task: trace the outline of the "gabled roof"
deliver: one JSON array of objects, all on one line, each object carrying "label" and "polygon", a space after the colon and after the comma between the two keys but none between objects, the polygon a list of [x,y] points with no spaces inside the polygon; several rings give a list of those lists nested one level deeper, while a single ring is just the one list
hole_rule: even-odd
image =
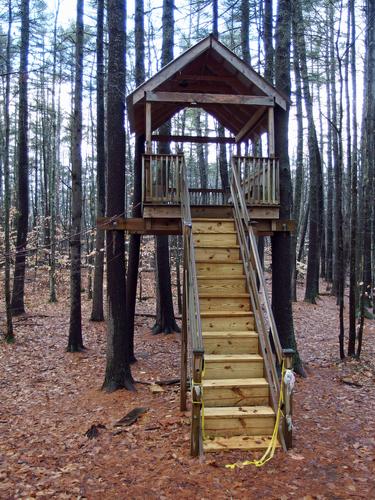
[{"label": "gabled roof", "polygon": [[[145,112],[146,92],[167,92],[206,94],[213,94],[241,96],[262,96],[271,98],[274,104],[286,109],[287,103],[285,96],[213,36],[209,35],[183,53],[164,67],[157,73],[127,96],[127,110],[132,132],[145,133]],[[259,104],[249,105],[221,102],[218,95],[218,102],[200,103],[199,106],[216,118],[220,123],[234,134],[238,134],[255,112],[261,117],[252,129],[252,133],[259,133],[266,128],[267,120],[266,105],[263,116]],[[169,102],[153,102],[151,127],[154,131],[179,111],[190,105],[183,102]]]}]

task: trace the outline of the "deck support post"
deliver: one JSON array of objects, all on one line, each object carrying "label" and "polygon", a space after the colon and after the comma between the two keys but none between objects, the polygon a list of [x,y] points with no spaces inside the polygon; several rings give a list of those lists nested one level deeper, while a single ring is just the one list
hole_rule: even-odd
[{"label": "deck support post", "polygon": [[145,107],[145,124],[146,146],[146,153],[148,154],[152,154],[152,130],[151,121],[152,117],[151,112],[151,102],[146,102]]},{"label": "deck support post", "polygon": [[183,275],[183,302],[182,321],[181,344],[181,356],[180,379],[180,411],[186,411],[187,409],[186,401],[187,385],[187,340],[188,340],[187,335],[188,335],[187,328],[187,299],[186,301],[188,283],[187,276],[186,249],[186,227],[183,227],[184,252]]},{"label": "deck support post", "polygon": [[193,352],[193,368],[191,392],[192,396],[192,408],[191,431],[191,454],[194,458],[200,454],[202,434],[201,430],[201,426],[202,394],[202,388],[201,384],[202,380],[203,362],[203,353]]},{"label": "deck support post", "polygon": [[[293,445],[292,436],[292,421],[293,409],[292,392],[288,391],[288,388],[284,380],[282,380],[284,397],[284,409],[283,430],[283,434],[286,448],[291,449]],[[291,370],[293,366],[293,357],[296,352],[292,349],[283,349],[284,366],[286,370]]]},{"label": "deck support post", "polygon": [[274,113],[274,107],[269,107],[268,110],[268,156],[272,158],[276,157],[275,156],[275,134]]}]

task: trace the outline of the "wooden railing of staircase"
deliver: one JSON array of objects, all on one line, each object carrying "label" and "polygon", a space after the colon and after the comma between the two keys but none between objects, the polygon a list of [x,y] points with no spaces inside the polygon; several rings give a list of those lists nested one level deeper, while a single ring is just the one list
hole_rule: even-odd
[{"label": "wooden railing of staircase", "polygon": [[[271,402],[276,414],[278,409],[279,391],[282,382],[278,374],[276,362],[281,366],[283,361],[283,351],[280,342],[269,298],[267,292],[263,271],[258,252],[255,235],[252,227],[240,174],[239,169],[240,165],[235,156],[231,161],[232,168],[230,185],[232,202],[234,207],[234,215],[237,232],[248,288],[250,294],[252,309],[258,334],[268,380],[270,387]],[[282,444],[285,449],[284,439],[280,428],[279,436]],[[269,332],[271,333],[273,345],[272,349]]]},{"label": "wooden railing of staircase", "polygon": [[[183,228],[184,260],[184,292],[181,364],[181,409],[186,410],[186,382],[189,375],[191,382],[192,408],[191,437],[191,455],[196,456],[200,453],[202,437],[201,432],[202,386],[202,375],[204,367],[204,350],[200,312],[195,256],[190,205],[190,199],[184,160],[181,164],[181,208]],[[189,371],[189,356],[191,364]]]},{"label": "wooden railing of staircase", "polygon": [[279,205],[279,161],[277,158],[245,156],[232,156],[232,164],[235,164],[240,181],[241,187],[246,203],[252,205]]}]

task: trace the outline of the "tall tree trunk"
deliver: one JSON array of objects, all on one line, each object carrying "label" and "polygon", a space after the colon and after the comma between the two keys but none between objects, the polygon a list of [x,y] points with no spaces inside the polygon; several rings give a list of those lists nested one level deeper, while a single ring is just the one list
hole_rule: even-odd
[{"label": "tall tree trunk", "polygon": [[50,208],[50,220],[49,224],[50,238],[50,268],[49,273],[50,295],[50,302],[52,303],[57,302],[56,285],[56,193],[57,187],[56,183],[58,159],[57,152],[58,148],[57,125],[56,100],[57,45],[57,36],[58,20],[60,5],[60,0],[58,0],[56,8],[54,23],[53,48],[53,62],[52,85],[52,156],[50,182],[49,188],[50,198],[49,202]]},{"label": "tall tree trunk", "polygon": [[[156,250],[157,256],[156,261],[158,270],[157,274],[158,284],[158,298],[159,304],[157,308],[157,313],[156,322],[153,328],[153,334],[164,332],[167,333],[180,330],[175,321],[171,285],[171,279],[169,255],[169,241],[168,236],[156,236]],[[163,0],[162,31],[163,29],[162,52],[162,66],[168,64],[173,58],[174,36],[174,0]],[[170,121],[160,128],[162,134],[170,135],[171,129]],[[161,146],[160,152],[167,154],[170,152],[168,143]]]},{"label": "tall tree trunk", "polygon": [[355,0],[349,0],[349,8],[351,21],[350,30],[350,59],[352,92],[352,128],[353,136],[351,174],[351,211],[350,218],[351,222],[350,231],[350,276],[349,299],[349,331],[348,356],[355,356],[356,330],[357,280],[357,221],[358,187],[357,183],[358,169],[358,154],[357,150],[358,146],[357,117],[357,90],[356,67],[356,51]]},{"label": "tall tree trunk", "polygon": [[26,255],[28,224],[29,199],[28,158],[28,73],[29,39],[30,24],[29,15],[29,0],[22,0],[21,5],[21,41],[20,58],[19,81],[19,118],[18,129],[17,188],[18,203],[17,204],[17,227],[16,256],[14,273],[13,290],[11,306],[12,312],[14,315],[25,313],[24,297],[26,262]]},{"label": "tall tree trunk", "polygon": [[274,73],[274,60],[273,37],[273,15],[272,0],[264,0],[264,21],[263,25],[264,33],[264,40],[265,62],[265,66],[264,75],[267,80],[271,83],[273,83]]},{"label": "tall tree trunk", "polygon": [[319,293],[319,273],[320,251],[319,229],[320,217],[320,184],[322,166],[313,114],[313,103],[309,85],[309,78],[307,66],[306,49],[304,35],[304,22],[302,14],[302,8],[299,0],[293,1],[293,31],[294,49],[300,63],[303,91],[308,123],[308,141],[309,159],[310,189],[309,200],[310,198],[309,235],[308,262],[306,282],[305,301],[314,303]]},{"label": "tall tree trunk", "polygon": [[[105,172],[106,168],[105,159],[105,126],[104,122],[105,118],[104,95],[104,0],[98,0],[97,7],[97,27],[96,50],[97,60],[96,64],[97,74],[96,105],[97,122],[96,137],[97,160],[96,173],[97,207],[97,217],[103,217],[105,214]],[[93,296],[91,320],[96,321],[104,321],[103,300],[103,284],[105,232],[101,230],[97,229],[95,247],[95,264],[94,277]]]},{"label": "tall tree trunk", "polygon": [[[291,235],[287,232],[278,232],[271,237],[272,247],[272,307],[282,347],[296,349],[293,321],[291,295]],[[279,0],[276,26],[275,75],[276,87],[290,97],[290,49],[291,27],[291,0]],[[277,128],[275,135],[275,150],[280,162],[280,218],[290,219],[292,200],[292,189],[288,150],[288,121],[289,109],[285,111],[276,106],[275,113],[275,121]],[[297,353],[295,360],[295,368],[300,372],[304,372]]]},{"label": "tall tree trunk", "polygon": [[[327,200],[326,223],[326,278],[327,282],[332,283],[333,279],[333,176],[332,153],[333,153],[332,146],[332,128],[331,124],[332,120],[331,91],[332,87],[331,80],[331,69],[330,65],[334,63],[330,58],[330,49],[327,45],[326,60],[326,70],[328,77],[326,85],[326,91],[327,101],[326,105],[327,109],[328,126],[327,135]],[[329,29],[327,29],[327,37],[329,40]],[[329,8],[327,8],[327,18],[329,15]]]},{"label": "tall tree trunk", "polygon": [[10,116],[9,112],[10,96],[10,77],[12,69],[11,62],[11,43],[12,21],[13,16],[12,9],[12,2],[8,1],[8,25],[6,55],[6,76],[5,89],[4,112],[4,127],[5,131],[4,146],[4,163],[3,167],[4,171],[4,226],[5,260],[4,292],[5,298],[6,322],[5,340],[8,342],[14,342],[14,337],[11,307],[10,272],[11,259],[10,252],[10,206],[11,202],[10,197],[11,193],[10,188],[9,157],[10,131]]},{"label": "tall tree trunk", "polygon": [[82,101],[83,79],[83,54],[84,32],[83,18],[84,0],[77,0],[76,34],[75,51],[75,73],[74,106],[72,140],[72,219],[70,245],[71,262],[70,273],[70,322],[68,344],[67,350],[71,352],[77,352],[83,348],[81,307],[81,230],[82,208],[82,158],[81,154],[82,134]]},{"label": "tall tree trunk", "polygon": [[292,300],[297,302],[297,280],[296,259],[297,239],[301,225],[301,217],[300,217],[302,193],[303,169],[303,121],[302,98],[301,78],[298,58],[294,56],[294,69],[296,85],[296,108],[297,130],[297,144],[296,167],[296,173],[294,197],[293,210],[293,218],[295,219],[297,226],[297,230],[292,236],[292,246],[293,250],[292,255]]},{"label": "tall tree trunk", "polygon": [[[141,235],[131,234],[129,245],[129,253],[127,275],[127,295],[126,302],[127,324],[127,336],[129,343],[128,349],[129,353],[129,362],[133,364],[136,360],[134,349],[134,324],[136,301],[137,285],[139,268]],[[144,0],[135,1],[135,82],[137,87],[142,84],[145,79],[145,71],[144,14]],[[142,156],[144,152],[144,146],[145,138],[143,134],[135,137],[134,177],[133,207],[132,212],[132,217],[142,217],[142,212],[141,208],[142,200]]]},{"label": "tall tree trunk", "polygon": [[[108,0],[108,21],[109,43],[108,66],[107,119],[107,155],[108,160],[107,179],[107,217],[114,217],[124,215],[125,185],[125,140],[124,117],[125,63],[126,47],[125,42],[126,30],[125,26],[126,12],[125,0]],[[123,231],[112,231],[107,233],[106,242],[107,268],[107,290],[108,312],[107,325],[108,329],[106,369],[103,389],[109,392],[122,388],[134,390],[129,361],[128,341],[126,329],[126,305],[125,252],[125,236]]]},{"label": "tall tree trunk", "polygon": [[364,303],[365,308],[371,307],[373,298],[372,285],[373,262],[372,261],[372,248],[374,244],[373,237],[374,195],[375,153],[375,139],[374,135],[375,125],[375,29],[374,25],[375,13],[375,2],[372,0],[366,0],[366,39],[365,46],[366,50],[365,73],[365,81],[364,118],[362,135],[363,139],[363,208],[363,271]]}]

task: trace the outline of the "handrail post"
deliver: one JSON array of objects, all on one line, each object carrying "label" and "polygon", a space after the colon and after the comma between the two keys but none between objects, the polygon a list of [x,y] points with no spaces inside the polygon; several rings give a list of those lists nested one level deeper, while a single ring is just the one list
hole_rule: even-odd
[{"label": "handrail post", "polygon": [[[188,282],[187,276],[186,255],[186,237],[184,233],[184,245],[183,286],[183,300],[182,323],[181,346],[181,357],[180,380],[180,411],[186,411],[187,409],[186,401],[187,387],[187,334],[188,336],[187,327],[187,299],[186,301]],[[186,229],[184,226],[183,230],[185,234]]]},{"label": "handrail post", "polygon": [[192,410],[191,433],[191,455],[194,457],[198,456],[200,452],[201,436],[202,438],[201,420],[202,400],[203,398],[201,381],[202,383],[203,361],[203,352],[193,352],[193,363],[192,386],[191,390],[192,398]]},{"label": "handrail post", "polygon": [[[283,432],[285,443],[287,449],[291,449],[293,445],[292,434],[292,421],[293,407],[292,392],[289,385],[285,381],[285,376],[282,381],[283,386],[284,402],[284,411],[283,428]],[[292,349],[283,349],[283,358],[285,370],[292,370],[293,364],[293,357],[296,352]]]}]

